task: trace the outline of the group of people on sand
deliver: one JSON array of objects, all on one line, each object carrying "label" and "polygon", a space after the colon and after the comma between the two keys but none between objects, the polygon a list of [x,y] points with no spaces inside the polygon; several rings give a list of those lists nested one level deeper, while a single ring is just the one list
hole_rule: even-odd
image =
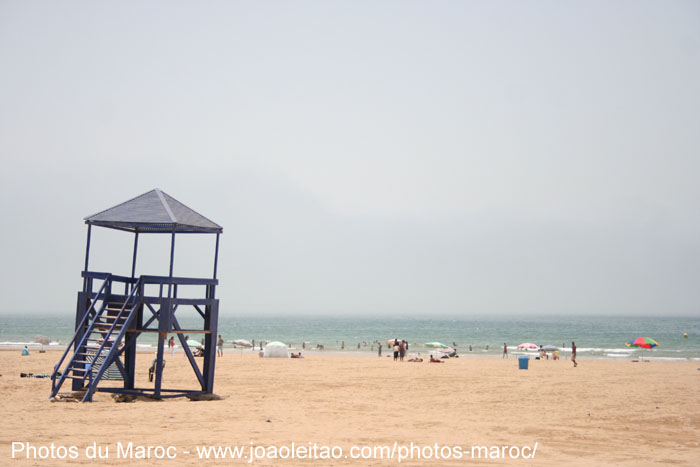
[{"label": "group of people on sand", "polygon": [[[405,356],[408,349],[408,343],[404,340],[400,340],[396,337],[393,342],[393,353],[394,361],[403,361]],[[379,355],[381,356],[381,350]]]},{"label": "group of people on sand", "polygon": [[[571,360],[575,368],[578,364],[576,360],[577,350],[576,346],[574,341],[572,341],[571,346]],[[503,354],[502,358],[508,358],[508,350],[507,343],[503,343]],[[540,358],[547,357],[545,358],[550,359],[546,351],[540,345]],[[555,359],[558,359],[558,352],[555,352]],[[564,347],[564,344],[561,345]],[[471,345],[470,350],[471,352]]]},{"label": "group of people on sand", "polygon": [[[394,361],[404,361],[408,348],[408,342],[404,340],[395,339],[386,343],[392,346]],[[223,350],[224,340],[220,334],[217,340],[217,356],[223,356]],[[572,341],[571,352],[571,360],[574,366],[577,367],[576,356],[576,345]],[[171,337],[168,343],[172,356],[174,355],[175,345],[174,337]],[[507,343],[503,343],[503,358],[508,358],[508,350]],[[431,355],[430,362],[439,363],[443,363],[443,361]],[[378,356],[382,357],[382,344],[378,341]],[[407,360],[410,362],[421,362],[423,361],[420,357]],[[203,350],[201,347],[195,356],[203,356]],[[292,358],[301,358],[301,351],[296,355],[292,354]],[[23,349],[23,355],[29,355],[28,348]],[[185,341],[189,340],[189,336],[185,336]],[[343,340],[341,349],[344,349],[344,342]],[[472,346],[470,345],[468,350],[472,351]],[[259,343],[262,351],[262,342]],[[253,349],[255,347],[254,340],[253,341]],[[301,347],[305,348],[305,342]],[[320,344],[317,348],[323,348]],[[488,346],[485,347],[488,351]]]}]

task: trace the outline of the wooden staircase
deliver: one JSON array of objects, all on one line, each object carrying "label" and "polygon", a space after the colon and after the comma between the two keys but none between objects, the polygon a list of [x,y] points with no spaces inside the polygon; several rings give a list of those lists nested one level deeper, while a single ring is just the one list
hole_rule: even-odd
[{"label": "wooden staircase", "polygon": [[[123,368],[119,357],[122,353],[125,334],[135,315],[137,308],[134,296],[138,287],[134,287],[131,293],[123,303],[109,302],[102,301],[99,309],[95,309],[95,304],[99,300],[93,300],[91,305],[81,322],[77,327],[76,332],[59,362],[55,367],[52,376],[52,386],[51,397],[56,396],[64,382],[68,379],[82,383],[73,386],[74,390],[78,386],[85,391],[82,402],[91,401],[94,393],[107,368],[116,363],[119,368]],[[72,346],[75,350],[65,366],[61,369]],[[105,357],[100,365],[96,363],[100,357]],[[95,297],[100,297],[100,291]]]}]

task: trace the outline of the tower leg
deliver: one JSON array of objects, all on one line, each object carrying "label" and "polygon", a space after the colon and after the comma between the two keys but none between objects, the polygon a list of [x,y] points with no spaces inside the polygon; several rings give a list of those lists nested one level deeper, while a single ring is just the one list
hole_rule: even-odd
[{"label": "tower leg", "polygon": [[[124,360],[124,365],[126,373],[124,376],[124,389],[134,389],[135,385],[136,346],[138,334],[136,333],[127,332],[125,341]],[[134,321],[130,324],[129,329],[140,329],[142,326],[143,306],[139,305]]]},{"label": "tower leg", "polygon": [[205,330],[212,331],[205,335],[204,361],[203,374],[205,384],[202,390],[206,393],[213,393],[213,385],[215,368],[216,350],[216,344],[218,336],[218,300],[214,300],[212,305],[207,307],[205,314]]},{"label": "tower leg", "polygon": [[171,298],[169,297],[162,301],[159,313],[158,322],[159,335],[156,362],[155,387],[154,397],[158,398],[160,397],[161,389],[163,366],[164,345],[167,337],[167,333],[171,330],[171,325],[173,314],[173,304]]},{"label": "tower leg", "polygon": [[[79,329],[81,323],[89,307],[89,294],[85,292],[79,292],[78,296],[76,314],[75,330],[76,336],[73,351],[78,353],[78,345],[86,331],[83,329]],[[72,382],[72,390],[77,391],[83,389],[82,382],[74,379]]]},{"label": "tower leg", "polygon": [[164,344],[165,342],[164,333],[159,333],[157,354],[156,361],[155,387],[154,396],[159,399],[161,392],[162,380],[163,362]]}]

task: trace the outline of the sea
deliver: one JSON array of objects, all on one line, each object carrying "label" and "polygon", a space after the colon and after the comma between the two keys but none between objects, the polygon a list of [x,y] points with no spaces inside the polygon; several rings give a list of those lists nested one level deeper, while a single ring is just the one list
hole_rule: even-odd
[{"label": "sea", "polygon": [[[700,360],[700,317],[629,317],[599,316],[583,317],[547,316],[431,318],[395,317],[378,318],[358,317],[321,317],[287,316],[274,317],[221,315],[219,319],[218,333],[224,338],[226,352],[250,351],[233,345],[231,341],[243,339],[256,343],[256,349],[261,342],[282,341],[292,349],[333,354],[356,354],[369,356],[377,354],[377,343],[383,343],[385,355],[387,351],[386,340],[397,338],[409,342],[409,353],[430,353],[431,347],[427,343],[438,342],[454,348],[460,357],[474,356],[501,357],[505,342],[511,355],[528,354],[516,348],[521,344],[552,345],[560,348],[563,356],[570,352],[571,342],[576,341],[578,359],[636,359],[679,361]],[[21,348],[27,344],[31,350],[43,347],[34,341],[35,335],[44,335],[50,339],[49,349],[63,349],[73,336],[74,316],[65,314],[37,313],[0,315],[0,348]],[[653,338],[660,345],[652,349],[629,348],[626,343],[640,336]],[[141,351],[156,350],[157,334],[144,335],[137,340]],[[180,325],[185,329],[202,329],[201,317],[180,317]],[[201,335],[190,335],[190,339],[200,339]]]}]

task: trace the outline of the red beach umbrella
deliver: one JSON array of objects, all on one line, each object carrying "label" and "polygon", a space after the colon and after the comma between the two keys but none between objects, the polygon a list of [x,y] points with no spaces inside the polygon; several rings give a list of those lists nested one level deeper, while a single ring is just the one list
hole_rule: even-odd
[{"label": "red beach umbrella", "polygon": [[625,344],[629,347],[640,347],[649,349],[658,346],[658,342],[653,339],[646,337],[639,337]]}]

